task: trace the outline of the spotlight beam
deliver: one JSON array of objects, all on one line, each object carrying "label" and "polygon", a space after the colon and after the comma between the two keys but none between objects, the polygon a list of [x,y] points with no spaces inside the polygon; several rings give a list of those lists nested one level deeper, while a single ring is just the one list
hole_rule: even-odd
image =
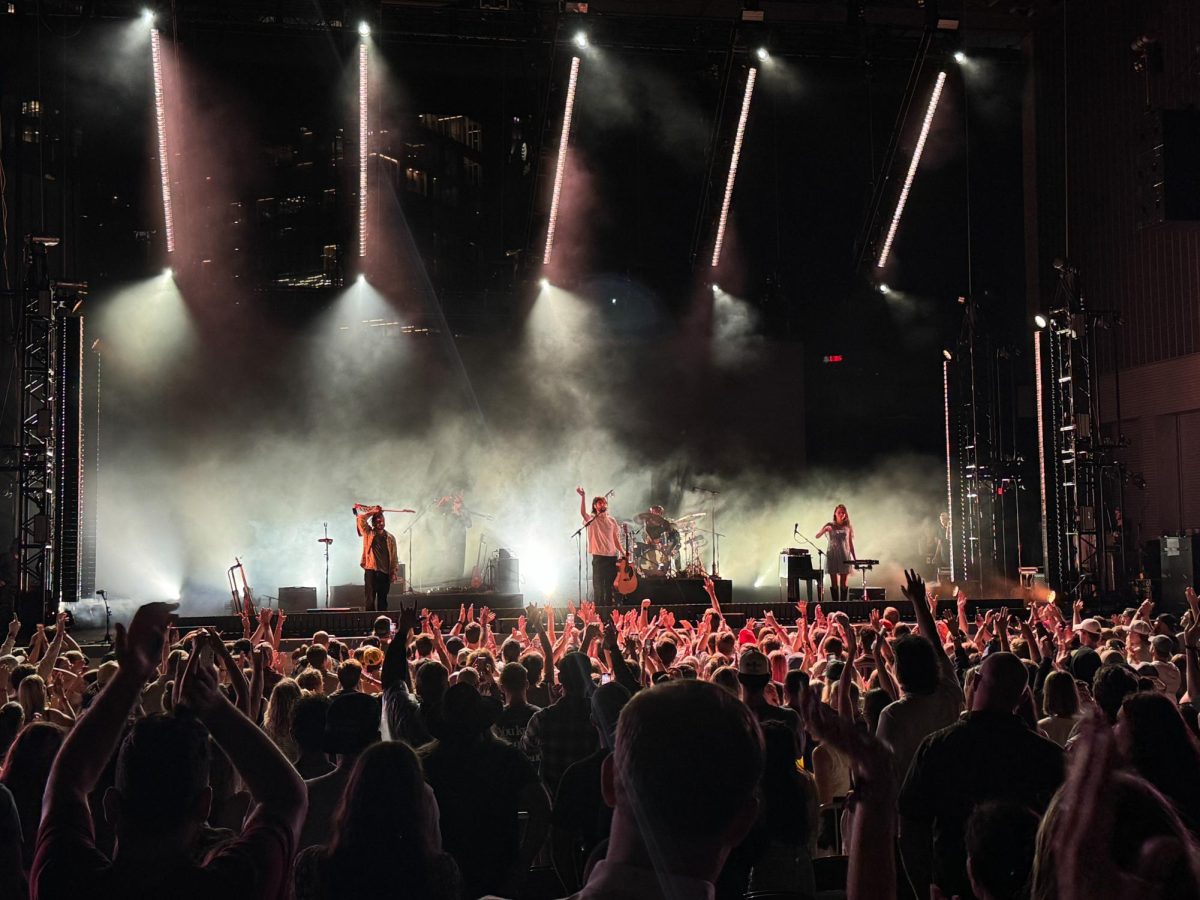
[{"label": "spotlight beam", "polygon": [[711,263],[714,268],[719,265],[738,166],[754,88],[757,76],[757,68],[749,68],[741,110],[736,132],[718,224]]},{"label": "spotlight beam", "polygon": [[368,105],[369,97],[369,62],[368,33],[363,33],[360,29],[359,52],[359,79],[358,94],[359,116],[359,190],[358,233],[359,243],[358,254],[360,258],[365,257],[367,248],[367,225],[369,130]]},{"label": "spotlight beam", "polygon": [[166,241],[167,253],[174,253],[175,243],[166,122],[165,97],[160,34],[158,28],[151,28],[151,46],[154,88],[156,130]]},{"label": "spotlight beam", "polygon": [[946,74],[943,70],[938,75],[927,109],[922,126],[904,182],[877,264],[877,268],[883,268],[887,261],[916,173],[946,79]]},{"label": "spotlight beam", "polygon": [[543,261],[543,265],[548,265],[552,257],[562,186],[569,147],[569,140],[580,66],[580,57],[576,56],[572,60],[564,108],[564,113],[556,167]]}]

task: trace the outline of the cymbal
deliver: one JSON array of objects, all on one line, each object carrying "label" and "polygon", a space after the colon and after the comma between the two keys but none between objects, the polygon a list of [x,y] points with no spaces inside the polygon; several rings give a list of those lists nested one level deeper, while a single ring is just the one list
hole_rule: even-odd
[{"label": "cymbal", "polygon": [[679,517],[674,521],[677,523],[683,523],[702,518],[707,516],[707,512],[700,511],[702,512],[696,512],[683,515]]},{"label": "cymbal", "polygon": [[638,523],[652,527],[669,528],[671,524],[667,519],[655,513],[649,512],[644,512],[638,514],[635,518]]}]

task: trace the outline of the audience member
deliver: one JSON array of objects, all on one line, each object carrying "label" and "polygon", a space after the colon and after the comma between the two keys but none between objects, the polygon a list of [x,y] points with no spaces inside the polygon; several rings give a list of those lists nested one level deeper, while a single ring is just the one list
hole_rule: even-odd
[{"label": "audience member", "polygon": [[574,651],[564,655],[558,666],[558,679],[564,694],[558,701],[534,714],[530,719],[520,743],[521,749],[531,758],[537,759],[539,773],[548,791],[556,791],[562,775],[570,765],[593,752],[597,745],[597,732],[591,721],[590,695],[593,688],[590,661],[584,653]]}]

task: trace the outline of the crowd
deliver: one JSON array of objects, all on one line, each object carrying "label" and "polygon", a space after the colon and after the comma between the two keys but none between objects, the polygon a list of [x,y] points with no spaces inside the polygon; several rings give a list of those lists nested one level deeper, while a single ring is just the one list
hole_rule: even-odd
[{"label": "crowd", "polygon": [[552,607],[528,607],[516,625],[499,634],[492,610],[463,608],[453,623],[410,607],[377,620],[371,636],[340,639],[320,631],[293,653],[280,650],[284,616],[266,611],[232,644],[211,630],[177,633],[171,604],[148,603],[118,635],[112,656],[94,666],[70,637],[64,616],[18,649],[15,620],[0,650],[0,681],[8,701],[0,709],[0,897],[462,898],[578,896],[587,900],[813,898],[835,888],[851,898],[1200,898],[1200,754],[1194,698],[1200,695],[1200,606],[1192,592],[1184,618],[1154,614],[1150,603],[1105,620],[1047,602],[974,616],[964,595],[942,616],[918,575],[909,572],[905,591],[915,614],[911,622],[889,607],[863,624],[800,602],[793,623],[765,617],[731,625],[709,586],[711,608],[695,623],[649,605],[603,612],[585,601],[558,622]]}]

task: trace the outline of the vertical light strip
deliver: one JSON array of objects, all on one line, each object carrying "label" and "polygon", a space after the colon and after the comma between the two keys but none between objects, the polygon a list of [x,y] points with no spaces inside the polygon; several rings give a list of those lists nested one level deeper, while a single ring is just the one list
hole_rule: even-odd
[{"label": "vertical light strip", "polygon": [[1047,489],[1044,426],[1044,411],[1041,337],[1042,330],[1034,331],[1035,375],[1035,388],[1040,490],[1041,534],[1043,556],[1043,572],[1049,584],[1050,570],[1047,510]]},{"label": "vertical light strip", "polygon": [[557,160],[543,261],[544,265],[549,264],[552,256],[561,192],[569,146],[569,138],[573,115],[573,110],[581,60],[573,56],[571,66],[569,80],[564,108],[564,114]]},{"label": "vertical light strip", "polygon": [[174,253],[175,245],[166,123],[164,81],[163,76],[160,31],[154,27],[151,31],[151,42],[157,138],[160,174],[167,252]]},{"label": "vertical light strip", "polygon": [[939,72],[933,92],[930,99],[919,136],[889,228],[877,264],[878,269],[884,267],[890,252],[916,173],[946,79],[946,72]]},{"label": "vertical light strip", "polygon": [[368,36],[363,34],[360,38],[359,51],[359,198],[358,232],[359,242],[358,257],[365,257],[367,246],[368,163],[369,157],[369,130],[368,111],[369,89],[369,59]]},{"label": "vertical light strip", "polygon": [[717,267],[720,260],[735,181],[754,88],[757,75],[757,68],[751,68],[748,73],[739,120],[737,126],[729,170],[720,213],[711,263],[711,267]]},{"label": "vertical light strip", "polygon": [[951,433],[948,377],[949,360],[943,360],[944,425],[945,429],[947,508],[948,521],[947,528],[947,543],[949,547],[949,563],[951,584],[956,581],[956,573],[953,536],[954,531],[952,474]]}]

